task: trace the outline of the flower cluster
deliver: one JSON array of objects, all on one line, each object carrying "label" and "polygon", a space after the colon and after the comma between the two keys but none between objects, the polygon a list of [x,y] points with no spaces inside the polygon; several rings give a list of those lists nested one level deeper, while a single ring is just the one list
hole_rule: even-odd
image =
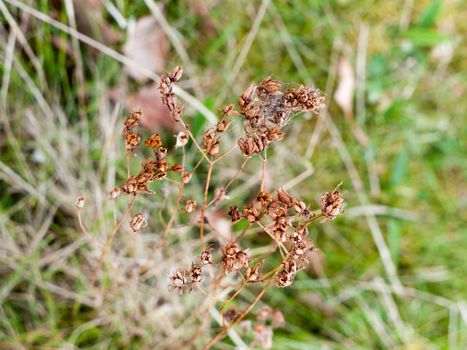
[{"label": "flower cluster", "polygon": [[169,277],[171,284],[169,287],[170,290],[176,290],[179,294],[183,294],[183,293],[187,288],[190,293],[194,286],[199,283],[203,281],[203,267],[207,265],[213,265],[213,258],[211,253],[210,248],[203,251],[199,259],[200,260],[199,264],[192,263],[191,268],[187,269],[181,269],[177,270],[174,274]]},{"label": "flower cluster", "polygon": [[[177,100],[175,83],[180,80],[183,72],[182,67],[175,67],[172,71],[161,76],[159,88],[163,102],[172,117],[180,126],[174,147],[174,154],[168,158],[169,149],[165,147],[160,135],[154,133],[145,139],[144,145],[150,149],[150,156],[141,163],[141,170],[132,175],[128,166],[128,176],[122,185],[114,188],[108,196],[115,200],[123,193],[132,196],[124,218],[130,217],[129,223],[132,231],[137,232],[149,224],[142,213],[131,213],[137,194],[153,193],[150,188],[152,182],[166,179],[177,184],[179,190],[174,210],[166,223],[163,235],[163,244],[169,243],[167,236],[173,224],[180,220],[177,214],[181,211],[197,216],[195,227],[200,230],[201,255],[192,262],[190,267],[177,269],[170,277],[170,289],[180,293],[189,292],[212,279],[213,288],[207,294],[223,288],[223,278],[229,274],[242,278],[232,278],[234,283],[241,282],[241,286],[228,301],[232,301],[248,284],[264,284],[262,294],[268,286],[286,287],[292,284],[298,272],[306,267],[310,254],[316,249],[313,242],[309,237],[308,226],[319,219],[323,222],[334,218],[343,212],[343,197],[338,185],[333,191],[324,193],[320,199],[319,207],[312,211],[309,205],[280,187],[276,192],[268,192],[263,180],[266,173],[266,151],[272,142],[284,140],[285,134],[283,128],[296,113],[305,112],[317,113],[323,105],[324,98],[319,90],[301,85],[292,89],[277,81],[267,77],[258,84],[251,84],[238,99],[238,112],[232,103],[222,109],[218,123],[204,132],[203,139],[199,142],[182,119],[183,111]],[[221,238],[217,236],[218,232],[206,216],[210,206],[217,206],[229,199],[229,187],[244,169],[244,164],[226,186],[213,189],[212,182],[218,181],[213,167],[217,162],[237,150],[247,157],[264,152],[261,182],[259,192],[251,202],[234,205],[230,203],[228,210],[232,225],[242,220],[245,228],[238,237]],[[283,325],[284,321],[281,312],[266,307],[259,311],[253,329],[254,343],[268,349],[271,345],[273,328]],[[122,133],[128,158],[141,144],[141,136],[134,130],[140,125],[141,111],[135,111],[127,115]],[[189,188],[193,173],[208,166],[203,187],[204,197],[198,203],[193,199],[186,199],[183,194],[189,194],[198,199]],[[237,137],[232,147],[219,156],[222,136],[236,119],[242,121],[242,137]],[[244,249],[244,234],[251,234],[252,228],[271,241],[265,249]],[[224,325],[220,334],[241,321],[252,307],[241,313],[233,306],[223,313]],[[202,156],[191,171],[186,171],[192,158],[183,148],[183,155],[177,154],[177,149],[185,147],[190,142]],[[267,272],[262,271],[274,262],[280,252],[281,262]],[[85,197],[80,197],[76,203],[78,209],[83,208]],[[168,178],[169,171],[178,175],[178,180]],[[169,162],[173,158],[182,159],[181,164]],[[99,259],[100,265],[104,261],[106,249]],[[199,175],[193,182],[198,183],[203,177]],[[209,239],[210,246],[206,247],[204,238]],[[208,236],[204,236],[206,230],[211,230]],[[218,270],[217,277],[212,270]]]},{"label": "flower cluster", "polygon": [[162,102],[167,106],[170,113],[172,117],[176,122],[180,122],[183,112],[183,108],[178,107],[177,102],[178,104],[177,98],[173,91],[174,83],[180,80],[184,69],[180,66],[176,66],[172,71],[161,76],[159,86],[159,90],[162,96]]},{"label": "flower cluster", "polygon": [[331,192],[327,192],[321,196],[320,202],[321,208],[321,213],[324,217],[323,221],[335,219],[336,216],[343,213],[343,198],[342,194],[339,190],[340,184]]},{"label": "flower cluster", "polygon": [[241,250],[237,243],[232,241],[226,244],[222,248],[222,255],[221,264],[223,269],[225,273],[229,273],[235,270],[239,270],[242,268],[248,268],[249,262],[249,258],[247,252],[243,250]]},{"label": "flower cluster", "polygon": [[220,120],[217,124],[215,128],[211,128],[206,131],[203,136],[203,144],[207,154],[211,156],[215,156],[219,153],[220,139],[219,134],[227,130],[231,122],[231,120],[227,118],[230,115],[238,113],[234,111],[234,105],[229,105],[222,110],[222,115]]},{"label": "flower cluster", "polygon": [[122,132],[122,135],[125,141],[125,147],[128,152],[134,152],[139,145],[141,141],[141,137],[133,130],[139,126],[142,113],[141,111],[134,111],[129,113],[127,117],[124,122],[124,128]]},{"label": "flower cluster", "polygon": [[304,86],[300,86],[295,89],[288,89],[284,91],[283,84],[268,77],[263,80],[259,85],[250,85],[239,98],[238,103],[240,110],[240,114],[245,117],[244,128],[245,136],[238,140],[239,147],[243,154],[247,156],[260,152],[267,148],[270,143],[274,141],[281,141],[286,134],[280,130],[290,119],[295,114],[301,112],[312,112],[316,113],[323,106],[324,99],[319,90]]}]

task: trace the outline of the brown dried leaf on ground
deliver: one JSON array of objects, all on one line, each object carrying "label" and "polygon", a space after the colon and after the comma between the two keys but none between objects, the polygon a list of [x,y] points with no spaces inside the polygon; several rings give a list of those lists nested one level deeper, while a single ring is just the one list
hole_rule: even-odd
[{"label": "brown dried leaf on ground", "polygon": [[147,129],[153,131],[159,131],[163,129],[168,129],[172,131],[178,131],[177,127],[180,128],[172,119],[167,108],[162,104],[161,97],[156,84],[153,85],[143,86],[136,92],[128,96],[123,89],[119,89],[117,88],[110,91],[111,98],[115,101],[125,101],[125,107],[127,111],[136,110],[145,111],[141,117],[141,125]]},{"label": "brown dried leaf on ground", "polygon": [[130,66],[126,66],[126,70],[131,77],[139,81],[144,81],[147,77],[138,70],[137,67],[144,68],[153,72],[161,72],[165,67],[166,58],[169,51],[169,44],[166,36],[155,19],[151,16],[144,16],[137,21],[134,27],[130,26],[126,42],[123,49],[125,55],[136,62],[136,67]]}]

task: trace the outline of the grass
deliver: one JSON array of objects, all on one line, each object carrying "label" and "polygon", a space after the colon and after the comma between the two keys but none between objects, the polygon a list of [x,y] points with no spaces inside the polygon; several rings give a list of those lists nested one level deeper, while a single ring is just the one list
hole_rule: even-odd
[{"label": "grass", "polygon": [[[273,152],[282,164],[270,172],[274,183],[293,178],[307,171],[311,174],[292,189],[310,202],[318,200],[313,196],[334,187],[336,179],[343,180],[347,206],[346,214],[330,224],[318,226],[311,232],[323,255],[289,290],[270,289],[264,302],[283,311],[288,325],[274,335],[275,349],[356,348],[463,349],[467,343],[467,284],[465,278],[467,235],[465,154],[467,135],[465,115],[466,10],[461,1],[297,1],[271,1],[256,32],[251,28],[262,2],[213,2],[209,14],[218,32],[210,38],[203,30],[203,21],[183,0],[166,3],[166,15],[172,29],[178,31],[195,73],[182,87],[190,92],[197,81],[203,88],[197,98],[214,111],[237,96],[248,83],[268,75],[283,81],[312,82],[328,94],[328,119],[306,119],[288,126],[288,141]],[[115,85],[134,92],[140,85],[128,79],[120,62],[80,43],[84,81],[77,80],[77,50],[71,46],[73,38],[50,25],[30,17],[25,46],[20,35],[11,29],[27,15],[2,1],[0,56],[2,66],[0,162],[0,348],[142,348],[154,346],[155,337],[168,340],[170,327],[139,335],[140,326],[132,318],[131,296],[146,297],[152,290],[118,293],[102,314],[87,290],[81,266],[89,253],[75,224],[73,207],[74,199],[84,189],[94,189],[97,223],[87,228],[102,236],[112,219],[112,205],[99,196],[125,175],[124,159],[117,158],[118,149],[110,145],[119,133],[124,107],[110,103],[109,92]],[[343,55],[355,65],[366,46],[365,80],[358,79],[355,122],[368,135],[369,143],[363,146],[355,139],[348,121],[333,100],[338,60]],[[110,1],[126,20],[150,13],[144,2]],[[159,318],[184,315],[194,302],[184,298],[182,306],[174,301],[169,313],[148,298],[148,307]],[[66,7],[39,0],[34,7],[70,26]],[[396,280],[388,275],[388,260],[374,242],[380,232],[386,243],[393,263],[397,268]],[[164,275],[172,267],[163,265],[151,288],[163,289],[167,283]],[[192,126],[208,125],[202,114],[188,109]],[[52,45],[52,37],[70,44],[72,57]],[[168,68],[183,62],[173,48],[167,63]],[[103,7],[103,17],[113,28],[119,29],[114,17]],[[234,198],[250,197],[247,185],[234,193]],[[181,245],[187,256],[192,254],[189,241]],[[218,348],[232,348],[229,338]],[[253,39],[249,51],[245,45],[249,34]],[[112,47],[119,52],[124,37]],[[81,88],[87,93],[83,100],[77,96]],[[162,203],[147,203],[155,211]],[[160,348],[171,348],[162,339]],[[367,27],[368,41],[361,39]],[[184,328],[174,328],[175,335]]]}]

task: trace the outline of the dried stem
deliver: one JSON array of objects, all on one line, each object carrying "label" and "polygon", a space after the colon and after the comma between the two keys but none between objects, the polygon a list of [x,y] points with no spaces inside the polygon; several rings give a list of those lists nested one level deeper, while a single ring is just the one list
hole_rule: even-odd
[{"label": "dried stem", "polygon": [[101,254],[99,260],[92,277],[91,280],[91,285],[94,285],[97,275],[98,272],[102,266],[104,260],[114,238],[118,232],[123,223],[126,219],[130,212],[134,204],[134,199],[132,199],[129,203],[129,204],[124,213],[122,217],[113,230],[107,239],[105,243]]},{"label": "dried stem", "polygon": [[210,161],[209,165],[206,181],[204,192],[203,204],[201,212],[200,234],[200,236],[201,246],[204,251],[205,248],[204,236],[205,216],[205,211],[207,207],[207,203],[209,187],[210,184],[213,167],[213,163],[211,162]]}]

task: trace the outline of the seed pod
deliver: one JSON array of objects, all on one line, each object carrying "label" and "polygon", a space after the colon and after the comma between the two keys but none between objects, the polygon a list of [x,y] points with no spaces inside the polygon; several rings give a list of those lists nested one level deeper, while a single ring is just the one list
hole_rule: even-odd
[{"label": "seed pod", "polygon": [[79,210],[83,208],[85,204],[86,200],[86,196],[82,195],[78,197],[77,198],[75,204],[77,209]]},{"label": "seed pod", "polygon": [[142,213],[136,213],[132,218],[130,222],[130,225],[133,231],[136,232],[147,226],[147,222]]}]

